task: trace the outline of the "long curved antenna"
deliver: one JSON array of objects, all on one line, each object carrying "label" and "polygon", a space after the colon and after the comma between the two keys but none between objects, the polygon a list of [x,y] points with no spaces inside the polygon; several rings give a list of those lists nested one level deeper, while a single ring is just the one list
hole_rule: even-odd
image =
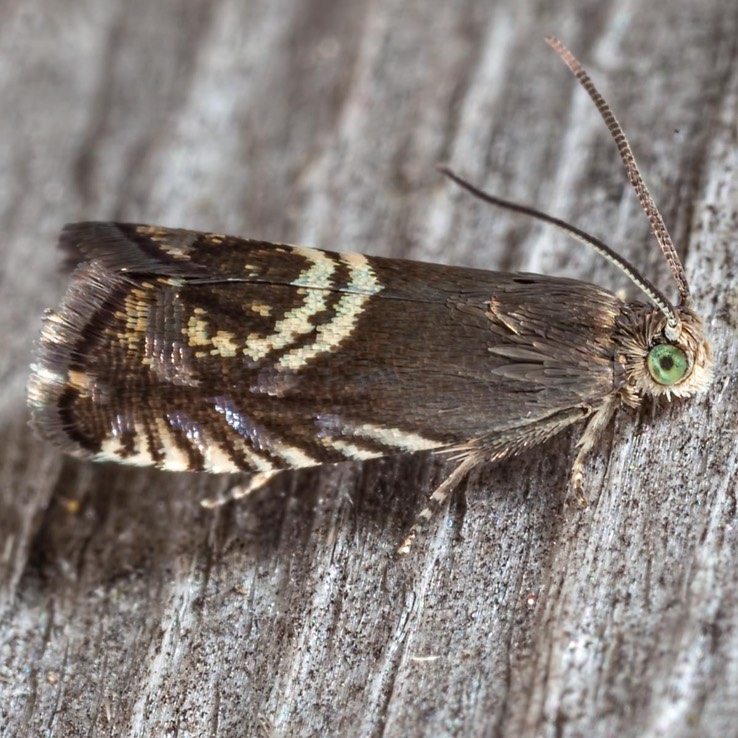
[{"label": "long curved antenna", "polygon": [[570,224],[560,219],[537,210],[531,207],[502,199],[491,195],[478,188],[445,166],[438,166],[439,170],[463,188],[480,199],[493,205],[529,216],[555,226],[579,241],[588,245],[622,271],[654,304],[670,321],[675,318],[673,307],[663,293],[631,264],[601,240]]},{"label": "long curved antenna", "polygon": [[[690,291],[684,270],[666,226],[642,178],[631,148],[619,123],[608,105],[580,63],[568,48],[557,37],[549,36],[545,40],[559,55],[592,99],[614,140],[617,146],[628,177],[635,191],[640,203],[650,222],[652,230],[670,267],[679,292],[681,305],[689,307],[692,302]],[[676,328],[680,320],[672,307],[672,327]]]}]

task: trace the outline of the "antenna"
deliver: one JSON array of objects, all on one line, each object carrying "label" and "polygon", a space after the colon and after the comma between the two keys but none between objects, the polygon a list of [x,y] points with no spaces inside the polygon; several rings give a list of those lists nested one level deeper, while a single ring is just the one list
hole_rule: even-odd
[{"label": "antenna", "polygon": [[[633,153],[622,128],[608,105],[580,63],[568,48],[557,37],[549,36],[545,40],[559,55],[591,98],[605,123],[617,146],[628,177],[635,191],[639,201],[650,222],[652,230],[669,265],[678,288],[681,306],[690,307],[692,303],[690,291],[684,270],[666,226],[642,178]],[[672,306],[670,323],[675,329],[680,320]]]},{"label": "antenna", "polygon": [[588,245],[622,271],[654,304],[666,317],[670,322],[674,316],[673,307],[663,293],[631,264],[601,240],[570,224],[560,219],[537,210],[532,207],[509,201],[490,195],[472,184],[445,166],[438,166],[439,170],[460,186],[481,200],[493,205],[529,216],[555,226],[577,240]]}]

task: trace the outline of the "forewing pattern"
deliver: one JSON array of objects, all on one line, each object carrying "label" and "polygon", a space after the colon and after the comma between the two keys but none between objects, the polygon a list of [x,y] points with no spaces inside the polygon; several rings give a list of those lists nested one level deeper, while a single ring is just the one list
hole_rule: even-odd
[{"label": "forewing pattern", "polygon": [[40,434],[77,456],[178,470],[222,472],[262,472],[421,451],[480,449],[521,451],[589,413],[619,382],[613,358],[613,326],[622,303],[608,291],[576,281],[521,274],[508,274],[327,251],[152,226],[88,223],[67,226],[61,243],[80,259],[60,311],[47,316],[29,386],[33,422]]}]

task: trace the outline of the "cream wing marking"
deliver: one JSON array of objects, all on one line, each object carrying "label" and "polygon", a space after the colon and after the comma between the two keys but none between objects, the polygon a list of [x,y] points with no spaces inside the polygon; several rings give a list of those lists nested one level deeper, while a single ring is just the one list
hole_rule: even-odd
[{"label": "cream wing marking", "polygon": [[343,264],[349,267],[349,279],[345,293],[341,295],[334,308],[335,314],[332,320],[315,328],[317,338],[311,344],[293,349],[281,357],[277,363],[280,367],[293,371],[298,371],[319,355],[335,351],[342,342],[351,336],[356,327],[368,301],[383,288],[371,267],[368,258],[360,254],[343,253],[340,258]]}]

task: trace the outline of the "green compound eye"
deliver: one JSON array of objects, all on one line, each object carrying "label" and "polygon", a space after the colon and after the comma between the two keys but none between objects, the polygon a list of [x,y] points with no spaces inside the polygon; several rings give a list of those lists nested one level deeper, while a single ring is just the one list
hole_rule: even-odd
[{"label": "green compound eye", "polygon": [[648,369],[653,379],[658,383],[664,385],[671,385],[681,380],[687,372],[689,364],[686,354],[678,347],[668,344],[661,344],[653,347],[650,351],[647,358]]}]

